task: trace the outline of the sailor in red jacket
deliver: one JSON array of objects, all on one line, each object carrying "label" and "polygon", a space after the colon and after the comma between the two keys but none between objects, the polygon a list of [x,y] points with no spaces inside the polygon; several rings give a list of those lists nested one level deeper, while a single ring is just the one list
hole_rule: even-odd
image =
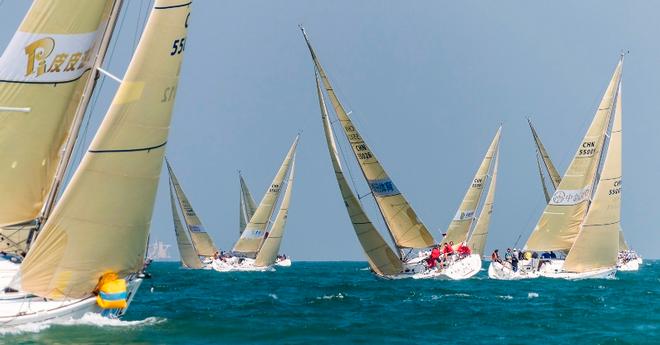
[{"label": "sailor in red jacket", "polygon": [[432,249],[430,256],[427,261],[428,266],[429,268],[433,268],[436,267],[436,263],[438,259],[440,256],[440,251],[438,247],[437,246]]},{"label": "sailor in red jacket", "polygon": [[470,249],[465,243],[466,242],[460,242],[459,247],[458,246],[457,251],[460,257],[468,256],[471,254],[471,250]]}]

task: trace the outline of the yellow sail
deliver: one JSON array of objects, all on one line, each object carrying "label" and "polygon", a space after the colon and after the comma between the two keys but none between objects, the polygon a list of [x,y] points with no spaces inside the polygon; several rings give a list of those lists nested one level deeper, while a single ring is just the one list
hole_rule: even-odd
[{"label": "yellow sail", "polygon": [[561,181],[561,177],[551,160],[547,151],[541,141],[530,119],[528,117],[528,123],[531,131],[539,154],[548,172],[551,181],[554,188],[557,189]]},{"label": "yellow sail", "polygon": [[629,247],[624,237],[623,231],[620,225],[619,228],[619,251],[625,251],[629,250]]},{"label": "yellow sail", "polygon": [[234,252],[241,253],[247,256],[255,256],[261,246],[270,220],[280,195],[281,188],[292,161],[299,139],[297,135],[276,175],[261,201],[254,214],[245,228],[233,249]]},{"label": "yellow sail", "polygon": [[488,234],[490,221],[493,210],[497,176],[499,157],[499,147],[495,154],[495,159],[490,182],[483,206],[473,231],[468,240],[467,245],[471,248],[473,253],[482,256],[484,255],[485,246]]},{"label": "yellow sail", "polygon": [[478,206],[482,196],[484,187],[486,183],[487,175],[499,144],[501,130],[501,126],[492,141],[474,177],[471,181],[467,191],[454,217],[450,223],[445,236],[442,241],[442,244],[452,242],[456,244],[466,241],[471,227],[475,218]]},{"label": "yellow sail", "polygon": [[616,68],[589,128],[578,148],[574,157],[559,185],[545,209],[527,242],[525,248],[534,251],[568,251],[572,246],[579,231],[589,205],[605,139],[606,132],[609,124],[619,81],[621,74],[623,60],[620,60]]},{"label": "yellow sail", "polygon": [[242,234],[245,228],[255,212],[257,207],[256,203],[251,194],[243,177],[239,171],[240,189],[239,218],[239,233]]},{"label": "yellow sail", "polygon": [[172,184],[183,215],[186,226],[192,240],[193,245],[198,256],[204,256],[211,257],[216,253],[217,249],[202,223],[185,194],[168,161],[166,159],[166,163],[170,179]]},{"label": "yellow sail", "polygon": [[327,109],[317,74],[316,79],[317,93],[321,111],[322,119],[326,142],[337,181],[347,212],[359,241],[367,257],[369,265],[374,272],[379,275],[393,275],[402,272],[403,268],[401,261],[374,226],[364,211],[360,203],[351,189],[345,177],[342,169],[337,151],[333,132],[328,115]]},{"label": "yellow sail", "polygon": [[434,239],[403,195],[397,188],[376,157],[357,130],[335,93],[303,29],[305,39],[322,82],[356,158],[382,214],[388,228],[398,248],[426,248],[434,245]]},{"label": "yellow sail", "polygon": [[295,167],[295,154],[291,163],[288,180],[283,198],[278,212],[272,225],[268,236],[264,241],[256,257],[255,264],[256,266],[265,267],[273,265],[276,261],[280,248],[287,220],[293,184]]},{"label": "yellow sail", "polygon": [[20,268],[13,285],[23,291],[50,298],[78,298],[90,295],[103,274],[113,272],[123,276],[142,270],[156,192],[164,156],[189,22],[190,2],[183,0],[156,0],[142,37],[122,82],[98,131],[71,180]]},{"label": "yellow sail", "polygon": [[202,268],[201,262],[184,229],[179,216],[177,203],[176,203],[172,184],[170,182],[170,189],[169,187],[171,206],[174,226],[177,244],[182,264],[187,268],[198,269]]},{"label": "yellow sail", "polygon": [[35,0],[0,59],[0,195],[0,224],[4,229],[0,230],[0,251],[23,251],[27,249],[26,241],[31,230],[37,227],[33,220],[40,217],[46,201],[58,184],[55,180],[67,139],[74,134],[73,124],[80,105],[84,98],[88,98],[93,88],[93,80],[88,84],[101,44],[114,2],[110,0],[73,0],[67,1]]},{"label": "yellow sail", "polygon": [[616,267],[619,248],[622,187],[621,183],[622,175],[622,122],[621,87],[619,83],[615,112],[606,155],[593,199],[581,229],[564,263],[564,270],[570,272],[586,272],[603,268]]}]

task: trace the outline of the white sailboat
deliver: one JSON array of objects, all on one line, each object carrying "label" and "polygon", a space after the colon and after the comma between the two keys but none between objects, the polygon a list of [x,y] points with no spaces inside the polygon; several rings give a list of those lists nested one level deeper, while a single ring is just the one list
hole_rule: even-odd
[{"label": "white sailboat", "polygon": [[[125,312],[141,282],[139,273],[143,267],[155,197],[166,145],[184,48],[181,40],[186,38],[191,2],[168,0],[157,0],[131,62],[108,111],[100,127],[71,180],[37,236],[11,285],[17,291],[0,293],[0,323],[5,327],[46,320],[77,318],[89,312],[110,316],[120,316]],[[104,1],[61,1],[58,6],[51,6],[53,1],[37,1],[21,26],[59,14],[59,22],[73,19],[72,13],[95,6],[105,6]],[[67,37],[53,35],[52,40],[67,42]],[[41,27],[34,32],[48,32],[54,28]],[[173,42],[182,43],[177,48],[173,51]],[[60,13],[58,7],[66,7],[67,11]],[[71,28],[81,29],[77,21]]]},{"label": "white sailboat", "polygon": [[[516,271],[511,266],[497,262],[492,262],[489,268],[489,277],[496,279],[516,279],[533,278],[539,275],[554,278],[577,279],[613,277],[617,269],[616,264],[619,245],[621,181],[621,101],[620,86],[623,56],[617,66],[592,122],[567,171],[561,180],[525,246],[525,251],[543,253],[539,258],[533,258],[521,261],[518,265],[520,269]],[[556,252],[560,254],[557,259],[545,255]]]}]

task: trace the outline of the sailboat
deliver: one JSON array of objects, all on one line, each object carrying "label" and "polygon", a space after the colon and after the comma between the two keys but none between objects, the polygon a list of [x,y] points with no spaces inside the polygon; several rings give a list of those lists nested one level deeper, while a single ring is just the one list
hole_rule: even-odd
[{"label": "sailboat", "polygon": [[[200,219],[194,210],[189,200],[185,194],[167,158],[166,163],[169,175],[170,198],[174,227],[176,237],[182,265],[187,268],[196,269],[211,269],[212,259],[218,250],[213,241],[205,229]],[[185,231],[179,216],[179,208],[182,213],[185,225]]]},{"label": "sailboat", "polygon": [[[224,255],[214,260],[212,264],[213,269],[220,272],[247,271],[272,271],[277,260],[287,218],[289,205],[292,191],[295,166],[295,154],[299,139],[297,135],[273,180],[249,221],[245,226],[240,237],[234,246],[230,255]],[[276,208],[283,185],[287,185],[275,220],[271,222],[271,218]]]},{"label": "sailboat", "polygon": [[[178,0],[156,0],[137,48],[108,111],[69,183],[39,232],[11,284],[14,292],[5,291],[0,298],[0,322],[5,327],[46,320],[78,318],[89,312],[118,317],[124,314],[142,281],[139,275],[144,263],[153,208],[165,150],[184,49],[180,44],[186,36],[191,3]],[[106,5],[105,1],[62,1],[53,7],[51,1],[36,1],[21,28],[38,19],[59,17],[54,23],[62,24],[80,18],[70,14]],[[55,27],[39,26],[34,32],[58,32]],[[52,40],[67,42],[66,35],[53,35]],[[23,76],[24,70],[14,70],[14,76]],[[70,25],[64,28],[81,29],[81,24]],[[49,34],[34,34],[29,40]],[[2,67],[8,67],[3,56]]]},{"label": "sailboat", "polygon": [[[544,146],[542,143],[538,134],[529,117],[528,122],[537,150],[537,165],[541,181],[542,188],[547,202],[551,201],[541,164],[541,160],[550,179],[554,191],[561,181],[561,177],[557,171]],[[623,229],[619,226],[619,252],[617,262],[618,271],[637,271],[643,262],[642,257],[629,247],[624,236]],[[621,90],[619,90],[619,96],[615,110],[620,114],[622,105],[621,100]]]},{"label": "sailboat", "polygon": [[525,250],[529,252],[541,253],[540,257],[527,259],[518,264],[521,269],[515,270],[503,263],[492,262],[489,268],[489,277],[497,279],[515,279],[534,278],[540,276],[569,279],[608,278],[614,277],[617,269],[616,265],[619,246],[621,179],[621,77],[623,61],[623,55],[615,70],[590,126],[581,142],[573,159],[525,245]]},{"label": "sailboat", "polygon": [[65,174],[70,165],[79,130],[97,80],[97,71],[103,63],[121,5],[121,1],[96,0],[92,1],[78,0],[63,2],[51,0],[38,0],[33,3],[0,59],[0,161],[0,194],[4,195],[0,202],[0,253],[0,288],[6,287],[14,276],[42,226],[49,217],[61,190]]}]

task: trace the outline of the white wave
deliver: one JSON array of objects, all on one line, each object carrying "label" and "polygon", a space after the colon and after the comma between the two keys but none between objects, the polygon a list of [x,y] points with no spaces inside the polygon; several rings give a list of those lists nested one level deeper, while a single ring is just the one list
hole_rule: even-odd
[{"label": "white wave", "polygon": [[48,329],[52,326],[56,325],[61,326],[77,326],[81,325],[85,326],[108,327],[137,327],[154,325],[166,322],[166,318],[148,317],[143,320],[126,321],[118,319],[113,319],[104,317],[97,313],[88,313],[79,319],[72,319],[56,320],[32,323],[9,327],[0,327],[0,335],[14,335],[28,333],[38,333]]},{"label": "white wave", "polygon": [[322,300],[322,299],[326,300],[337,299],[344,299],[345,295],[341,294],[343,293],[339,293],[335,295],[325,295],[320,297],[316,297],[317,300]]},{"label": "white wave", "polygon": [[279,299],[277,295],[275,294],[269,294],[268,296],[275,300],[278,300]]},{"label": "white wave", "polygon": [[535,298],[539,297],[539,294],[535,292],[529,292],[528,294],[528,298],[531,299],[531,298]]},{"label": "white wave", "polygon": [[17,326],[9,327],[4,327],[0,328],[0,335],[4,336],[7,335],[15,335],[27,333],[38,333],[47,329],[51,327],[51,323],[41,322],[39,323],[31,323]]},{"label": "white wave", "polygon": [[507,300],[512,300],[513,298],[514,297],[509,295],[505,295],[503,296],[498,296],[496,297],[502,299]]}]

